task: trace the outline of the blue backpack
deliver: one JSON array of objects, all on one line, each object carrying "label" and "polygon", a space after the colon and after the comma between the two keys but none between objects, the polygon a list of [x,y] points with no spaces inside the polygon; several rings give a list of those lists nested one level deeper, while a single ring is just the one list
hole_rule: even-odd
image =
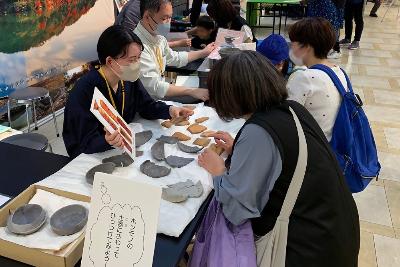
[{"label": "blue backpack", "polygon": [[343,171],[345,177],[352,193],[356,193],[365,189],[371,180],[378,177],[381,167],[378,160],[377,151],[373,135],[367,118],[362,107],[363,103],[358,95],[354,94],[351,83],[346,73],[342,70],[345,75],[349,91],[347,92],[340,80],[332,69],[322,64],[311,66],[311,69],[316,69],[325,72],[332,80],[342,97],[342,102],[333,128],[332,137],[330,144]]}]

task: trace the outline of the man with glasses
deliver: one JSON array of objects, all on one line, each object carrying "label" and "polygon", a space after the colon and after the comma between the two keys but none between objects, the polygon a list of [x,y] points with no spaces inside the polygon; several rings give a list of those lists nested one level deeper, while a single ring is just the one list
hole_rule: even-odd
[{"label": "man with glasses", "polygon": [[141,19],[134,32],[142,41],[144,48],[141,58],[141,72],[140,79],[149,94],[155,98],[161,99],[167,97],[172,97],[189,96],[202,101],[208,100],[208,90],[199,88],[190,88],[182,86],[176,86],[165,81],[164,74],[166,65],[173,66],[182,67],[186,65],[190,62],[198,59],[207,57],[215,48],[215,44],[211,44],[202,50],[198,51],[184,52],[177,52],[172,50],[168,45],[167,39],[165,37],[170,31],[170,27],[173,10],[171,1],[167,0],[140,0]]}]

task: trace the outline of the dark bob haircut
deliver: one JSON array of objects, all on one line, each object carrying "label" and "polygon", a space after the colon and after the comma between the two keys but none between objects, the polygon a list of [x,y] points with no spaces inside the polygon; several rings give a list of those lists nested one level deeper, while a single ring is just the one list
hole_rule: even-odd
[{"label": "dark bob haircut", "polygon": [[120,25],[114,25],[107,28],[101,35],[98,41],[97,48],[98,57],[101,64],[106,64],[106,58],[110,56],[110,57],[115,58],[121,58],[125,56],[127,52],[128,46],[132,43],[138,44],[143,51],[143,45],[139,37],[131,31]]},{"label": "dark bob haircut", "polygon": [[237,10],[236,10],[231,1],[232,0],[210,0],[207,7],[207,12],[211,18],[213,18],[217,23],[219,28],[220,27],[227,28],[229,23],[235,19],[238,14]]},{"label": "dark bob haircut", "polygon": [[159,12],[162,5],[167,3],[171,3],[171,1],[169,0],[140,0],[140,11],[142,19],[145,12],[146,11],[150,11],[155,13]]},{"label": "dark bob haircut", "polygon": [[329,52],[333,47],[337,40],[335,32],[330,22],[323,18],[309,17],[311,18],[306,18],[299,21],[290,27],[289,32],[289,37],[292,42],[297,42],[303,45],[307,45],[311,46],[314,50],[315,56],[320,59],[326,59]]},{"label": "dark bob haircut", "polygon": [[220,60],[212,69],[209,75],[207,84],[208,84],[210,99],[210,105],[213,106],[220,117],[225,120],[229,120],[235,118],[240,118],[246,115],[261,111],[265,111],[280,104],[287,99],[288,95],[284,79],[275,67],[263,56],[257,52],[253,51],[241,51]]},{"label": "dark bob haircut", "polygon": [[209,30],[214,30],[215,28],[215,24],[211,17],[207,16],[202,16],[197,20],[196,25],[197,27],[201,27],[206,29]]}]

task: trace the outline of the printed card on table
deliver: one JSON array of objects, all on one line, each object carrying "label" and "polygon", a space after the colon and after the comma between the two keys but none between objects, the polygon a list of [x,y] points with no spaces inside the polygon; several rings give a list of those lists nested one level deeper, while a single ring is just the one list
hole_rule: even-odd
[{"label": "printed card on table", "polygon": [[90,110],[96,117],[105,127],[111,134],[117,131],[121,134],[124,144],[124,149],[134,160],[136,155],[135,148],[135,134],[129,126],[114,108],[111,104],[97,88],[95,88],[93,96]]},{"label": "printed card on table", "polygon": [[93,188],[88,222],[86,232],[83,255],[81,267],[96,267],[100,266],[115,267],[129,266],[134,267],[145,267],[152,266],[154,252],[157,232],[158,220],[161,198],[161,188],[129,180],[118,176],[101,173],[96,173]]}]

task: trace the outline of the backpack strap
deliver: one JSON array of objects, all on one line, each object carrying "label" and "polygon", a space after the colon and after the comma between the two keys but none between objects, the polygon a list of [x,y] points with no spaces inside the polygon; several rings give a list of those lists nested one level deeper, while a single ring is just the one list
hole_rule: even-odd
[{"label": "backpack strap", "polygon": [[329,67],[325,65],[321,64],[317,64],[309,68],[312,69],[316,69],[324,72],[329,76],[342,97],[348,96],[354,103],[356,105],[359,107],[363,107],[363,102],[359,95],[354,93],[352,86],[352,85],[348,76],[345,71],[341,68],[342,71],[346,79],[347,85],[349,91],[348,93],[340,80],[334,71]]},{"label": "backpack strap", "polygon": [[[334,71],[329,67],[325,65],[321,64],[318,64],[313,66],[309,68],[319,70],[324,72],[329,76],[343,98],[345,96],[347,92],[344,86]],[[353,90],[351,83],[348,76],[344,70],[342,69],[341,69],[345,76],[347,82],[347,86],[349,90],[349,92],[353,94],[354,93]]]}]

